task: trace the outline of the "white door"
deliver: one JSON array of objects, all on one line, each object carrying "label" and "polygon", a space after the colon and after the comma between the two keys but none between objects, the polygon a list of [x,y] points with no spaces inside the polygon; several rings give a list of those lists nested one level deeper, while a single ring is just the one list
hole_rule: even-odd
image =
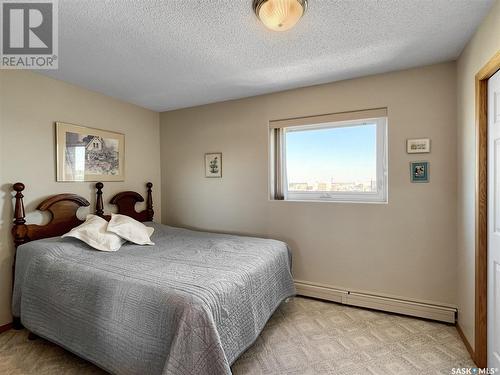
[{"label": "white door", "polygon": [[488,341],[488,367],[500,369],[500,71],[489,79],[488,84],[488,202],[488,301],[488,327],[487,331]]}]

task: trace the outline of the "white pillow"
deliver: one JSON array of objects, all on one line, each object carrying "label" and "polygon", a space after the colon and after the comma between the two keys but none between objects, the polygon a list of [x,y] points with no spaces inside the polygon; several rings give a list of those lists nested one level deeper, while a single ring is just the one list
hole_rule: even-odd
[{"label": "white pillow", "polygon": [[145,226],[144,224],[128,216],[119,214],[111,214],[111,219],[108,224],[107,231],[114,233],[124,239],[133,243],[140,245],[154,245],[150,238],[155,228]]},{"label": "white pillow", "polygon": [[61,237],[74,237],[86,243],[90,246],[98,250],[105,251],[118,251],[125,241],[117,235],[106,231],[108,223],[105,219],[95,215],[90,214],[86,216],[86,221],[77,227],[73,228],[70,232],[66,233]]}]

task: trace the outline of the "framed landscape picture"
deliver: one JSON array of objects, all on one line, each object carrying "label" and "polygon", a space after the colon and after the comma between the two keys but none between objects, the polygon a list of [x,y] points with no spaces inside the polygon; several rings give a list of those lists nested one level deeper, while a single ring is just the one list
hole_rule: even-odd
[{"label": "framed landscape picture", "polygon": [[407,142],[407,153],[411,154],[420,153],[429,153],[430,151],[430,139],[428,138],[423,138],[419,139],[408,139]]},{"label": "framed landscape picture", "polygon": [[57,166],[57,181],[124,181],[124,134],[59,122],[56,122]]},{"label": "framed landscape picture", "polygon": [[212,178],[221,178],[222,176],[222,153],[206,153],[205,156],[205,177]]}]

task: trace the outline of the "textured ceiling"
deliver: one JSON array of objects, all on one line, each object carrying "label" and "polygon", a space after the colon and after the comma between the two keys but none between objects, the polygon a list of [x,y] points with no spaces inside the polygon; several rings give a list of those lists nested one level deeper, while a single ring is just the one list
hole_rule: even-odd
[{"label": "textured ceiling", "polygon": [[256,18],[251,7],[252,0],[59,0],[59,70],[41,73],[155,110],[161,111],[244,97],[452,60],[456,58],[492,5],[493,0],[309,0],[308,11],[294,29],[280,33],[268,31]]}]

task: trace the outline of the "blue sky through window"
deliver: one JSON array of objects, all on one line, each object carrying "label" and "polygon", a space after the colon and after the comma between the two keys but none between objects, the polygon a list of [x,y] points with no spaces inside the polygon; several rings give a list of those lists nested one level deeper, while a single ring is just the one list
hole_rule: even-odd
[{"label": "blue sky through window", "polygon": [[[286,164],[289,190],[303,190],[306,182],[310,187],[306,190],[354,190],[347,185],[358,186],[355,190],[371,191],[375,188],[376,174],[376,124],[365,124],[364,125],[311,130],[286,132]],[[344,184],[345,188],[341,188],[333,184]],[[301,184],[302,188],[297,186],[293,184]],[[362,185],[366,188],[358,187]]]}]

